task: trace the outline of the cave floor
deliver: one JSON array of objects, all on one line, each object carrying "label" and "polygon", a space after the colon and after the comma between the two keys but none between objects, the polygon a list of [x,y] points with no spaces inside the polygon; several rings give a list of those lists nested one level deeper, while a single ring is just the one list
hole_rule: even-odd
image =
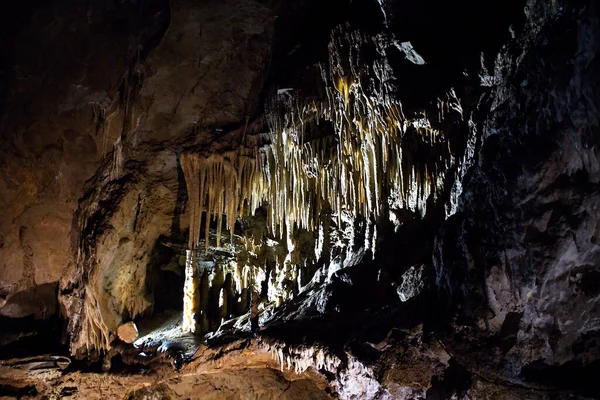
[{"label": "cave floor", "polygon": [[79,399],[140,399],[144,398],[179,399],[305,399],[327,399],[331,390],[320,375],[309,371],[299,375],[287,370],[280,370],[269,349],[253,341],[238,341],[218,350],[201,345],[190,361],[177,371],[167,362],[158,363],[135,370],[129,369],[107,373],[79,370],[68,367],[68,358],[46,355],[25,359],[11,359],[0,362],[0,399],[58,399],[62,398]]},{"label": "cave floor", "polygon": [[137,339],[134,343],[135,347],[142,350],[146,347],[158,347],[157,352],[162,353],[172,350],[177,352],[187,359],[191,358],[203,342],[203,338],[182,331],[182,311],[169,310],[144,320],[140,320],[137,324],[139,335]]},{"label": "cave floor", "polygon": [[[149,398],[172,399],[327,399],[332,391],[321,375],[308,371],[298,375],[291,370],[281,370],[278,361],[274,359],[269,346],[256,339],[235,340],[224,346],[208,347],[202,338],[182,331],[182,312],[171,310],[137,322],[139,336],[133,344],[121,346],[113,356],[109,372],[103,372],[101,363],[83,364],[57,354],[44,354],[0,360],[0,400],[17,399],[142,399]],[[176,364],[175,359],[184,360]]]}]

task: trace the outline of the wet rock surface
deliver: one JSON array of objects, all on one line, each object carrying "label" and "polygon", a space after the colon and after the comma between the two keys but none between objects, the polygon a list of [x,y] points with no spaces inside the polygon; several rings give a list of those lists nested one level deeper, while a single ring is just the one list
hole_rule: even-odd
[{"label": "wet rock surface", "polygon": [[[175,1],[77,2],[58,0],[50,3],[23,2],[1,27],[12,40],[2,39],[0,147],[0,352],[0,396],[31,398],[64,397],[201,398],[471,398],[532,399],[598,397],[600,275],[598,253],[598,153],[600,13],[594,1],[439,2],[369,1]],[[184,296],[197,312],[187,322],[197,324],[197,337],[182,330]],[[53,356],[32,357],[47,336],[59,347],[59,335],[63,346]],[[209,183],[192,198],[192,183],[201,176]],[[185,157],[194,160],[202,174],[185,169]]]}]

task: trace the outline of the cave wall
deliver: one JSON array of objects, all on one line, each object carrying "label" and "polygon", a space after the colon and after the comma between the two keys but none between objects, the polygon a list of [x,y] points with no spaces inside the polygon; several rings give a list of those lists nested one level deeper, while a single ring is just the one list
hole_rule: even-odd
[{"label": "cave wall", "polygon": [[[597,278],[598,255],[596,209],[598,203],[597,188],[599,169],[596,139],[598,132],[598,18],[597,5],[588,2],[550,3],[529,1],[527,5],[527,20],[517,46],[508,46],[500,53],[490,77],[494,84],[489,110],[483,122],[477,161],[465,184],[456,215],[449,218],[436,240],[435,261],[439,288],[458,308],[456,346],[462,349],[485,337],[497,339],[494,352],[468,355],[490,368],[489,373],[528,376],[548,366],[570,365],[576,370],[585,366],[592,368],[597,357],[598,307]],[[582,371],[578,379],[568,374],[559,379],[563,385],[570,379],[590,382],[590,376]]]},{"label": "cave wall", "polygon": [[[60,314],[68,321],[74,349],[112,340],[106,335],[123,320],[151,310],[152,294],[147,287],[147,267],[160,235],[177,238],[187,227],[181,177],[176,153],[187,146],[200,143],[210,150],[227,148],[238,137],[227,134],[255,113],[269,63],[271,18],[266,7],[258,2],[208,2],[199,7],[193,2],[179,2],[173,6],[168,1],[133,2],[119,4],[54,2],[32,12],[24,4],[22,14],[23,26],[12,27],[17,40],[3,44],[11,57],[4,67],[6,94],[3,98],[2,161],[2,203],[7,207],[2,219],[0,255],[2,316],[46,318],[56,313],[56,286],[60,286]],[[85,332],[81,343],[78,334],[82,328]],[[39,285],[54,284],[50,291]]]},{"label": "cave wall", "polygon": [[54,283],[72,274],[75,263],[70,239],[79,233],[73,230],[73,215],[83,194],[84,182],[93,176],[101,161],[111,150],[112,143],[119,134],[122,115],[116,111],[111,125],[100,127],[97,119],[103,119],[102,110],[119,103],[119,90],[133,46],[161,32],[168,17],[158,2],[149,3],[145,10],[138,10],[130,4],[117,5],[94,2],[84,5],[74,2],[59,2],[41,5],[33,11],[27,7],[36,7],[35,2],[25,2],[13,16],[19,23],[7,22],[8,35],[13,41],[3,41],[3,52],[6,56],[2,71],[4,92],[2,98],[2,172],[0,197],[4,212],[1,222],[0,270],[2,314],[11,317],[22,317],[32,314],[41,318],[54,314],[55,308],[47,309],[46,303],[53,304],[50,299],[36,292],[36,286]]},{"label": "cave wall", "polygon": [[[108,349],[112,339],[108,335],[123,321],[152,311],[152,293],[147,290],[147,269],[159,236],[177,239],[187,226],[186,212],[177,198],[181,176],[177,153],[187,146],[200,145],[211,151],[223,150],[239,137],[215,128],[236,124],[243,120],[257,101],[268,64],[270,36],[267,10],[257,2],[209,2],[199,7],[193,2],[172,5],[170,26],[146,61],[137,60],[126,77],[128,98],[124,106],[127,116],[122,134],[115,145],[112,159],[97,171],[88,196],[80,206],[77,216],[82,234],[79,245],[78,274],[66,287],[78,287],[63,298],[70,326],[72,352],[81,349]],[[92,312],[80,312],[87,309],[100,311],[97,316]]]}]

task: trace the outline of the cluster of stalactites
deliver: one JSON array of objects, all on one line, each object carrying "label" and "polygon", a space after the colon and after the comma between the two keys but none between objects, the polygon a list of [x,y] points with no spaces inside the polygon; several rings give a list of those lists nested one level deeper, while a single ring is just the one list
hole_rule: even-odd
[{"label": "cluster of stalactites", "polygon": [[[333,31],[329,49],[330,56],[329,65],[320,67],[327,96],[325,100],[305,100],[286,93],[277,97],[271,102],[268,120],[271,134],[272,166],[265,176],[268,181],[271,230],[283,236],[283,226],[289,227],[296,224],[301,228],[316,230],[321,212],[326,208],[340,219],[343,212],[376,220],[386,211],[391,193],[400,198],[403,207],[422,213],[428,197],[440,188],[443,174],[451,162],[449,142],[441,133],[431,128],[427,117],[411,119],[405,117],[400,101],[396,97],[389,72],[378,59],[370,66],[361,65],[360,48],[368,42],[361,34],[338,29]],[[333,127],[333,135],[315,138],[309,130],[320,121],[329,121]],[[382,48],[383,39],[374,44]],[[369,88],[363,88],[363,82],[368,82]]]},{"label": "cluster of stalactites", "polygon": [[[376,220],[386,211],[390,197],[399,197],[403,207],[416,211],[423,209],[428,197],[438,189],[451,158],[448,140],[431,127],[427,118],[407,119],[391,85],[389,73],[376,59],[370,67],[361,65],[359,46],[367,45],[368,40],[356,32],[344,33],[343,28],[333,31],[329,48],[330,56],[329,65],[320,67],[327,97],[322,100],[305,100],[286,93],[272,99],[267,119],[271,138],[270,152],[263,158],[248,156],[238,150],[206,157],[196,154],[182,154],[181,163],[187,183],[191,212],[189,249],[195,248],[199,242],[202,211],[206,211],[206,246],[208,250],[208,218],[217,219],[217,247],[220,241],[221,218],[226,215],[227,227],[231,232],[237,215],[254,212],[264,199],[269,203],[269,227],[273,234],[290,236],[294,226],[309,230],[317,229],[320,216],[325,209],[340,219],[343,212]],[[310,130],[320,121],[328,121],[333,127],[333,135],[316,135]],[[368,82],[368,88],[363,88],[363,82]],[[382,47],[380,39],[376,45]]]},{"label": "cluster of stalactites", "polygon": [[[205,278],[197,276],[198,250],[203,212],[205,216],[205,252],[209,247],[210,220],[217,221],[216,247],[220,246],[224,214],[226,219],[226,226],[233,240],[234,225],[238,215],[253,214],[262,202],[267,191],[258,162],[258,153],[248,154],[242,146],[240,149],[222,154],[211,154],[208,158],[199,154],[187,153],[181,154],[180,161],[187,187],[190,221],[188,249],[186,259],[184,291],[183,328],[185,332],[207,331],[212,320],[208,318],[206,308],[208,297]],[[223,313],[227,314],[228,307],[226,300]]]},{"label": "cluster of stalactites", "polygon": [[[401,194],[405,207],[418,209],[423,206],[428,196],[437,189],[439,173],[444,171],[449,160],[448,143],[423,120],[413,121],[405,119],[400,102],[381,102],[366,95],[357,80],[346,76],[336,76],[332,86],[327,88],[327,100],[323,102],[312,101],[300,106],[301,100],[294,98],[280,100],[277,111],[271,113],[269,122],[272,134],[272,165],[268,178],[271,230],[276,233],[278,227],[297,225],[308,230],[315,229],[322,210],[327,208],[340,219],[343,211],[377,220],[386,209],[389,193],[394,190]],[[334,135],[308,140],[305,130],[310,121],[329,120],[334,128]]]},{"label": "cluster of stalactites", "polygon": [[[365,43],[361,35],[339,36],[330,43],[330,64],[320,67],[326,95],[322,100],[299,98],[286,91],[271,99],[267,116],[271,142],[268,152],[249,155],[240,150],[205,157],[198,154],[181,154],[181,164],[187,185],[190,210],[190,229],[189,248],[195,250],[199,245],[202,215],[205,211],[205,246],[209,247],[209,219],[217,220],[217,247],[220,243],[222,219],[226,215],[226,226],[232,233],[236,217],[254,213],[264,200],[268,203],[268,224],[271,232],[287,239],[288,256],[283,263],[283,267],[293,262],[290,256],[296,245],[292,239],[294,227],[314,231],[318,229],[324,213],[335,216],[340,227],[343,214],[375,221],[386,213],[392,198],[395,205],[420,213],[431,194],[437,192],[443,181],[444,173],[452,161],[448,139],[431,127],[427,116],[410,119],[405,117],[384,63],[376,61],[368,69],[361,65],[356,49]],[[190,284],[187,310],[190,314],[198,300],[195,288]],[[343,63],[341,46],[349,44],[353,49]],[[288,280],[298,278],[293,272],[281,269]],[[315,127],[324,122],[333,129]],[[460,104],[453,93],[452,104]],[[193,317],[189,314],[190,325]]]},{"label": "cluster of stalactites", "polygon": [[342,364],[342,362],[340,358],[324,349],[316,346],[283,346],[276,344],[271,347],[272,356],[278,361],[281,371],[287,368],[293,369],[295,373],[300,374],[304,372],[309,368],[313,368],[319,371],[324,370],[334,374],[336,373]]},{"label": "cluster of stalactites", "polygon": [[190,231],[188,249],[195,249],[200,241],[200,231],[203,211],[205,215],[205,249],[209,249],[209,237],[210,219],[217,222],[217,231],[216,246],[220,247],[222,221],[224,215],[226,219],[226,227],[232,236],[236,218],[240,215],[253,215],[254,211],[259,207],[266,196],[267,192],[259,165],[257,154],[246,155],[241,149],[221,154],[212,154],[206,158],[200,154],[186,153],[181,154],[180,161],[183,170],[188,191],[188,202],[190,209]]}]

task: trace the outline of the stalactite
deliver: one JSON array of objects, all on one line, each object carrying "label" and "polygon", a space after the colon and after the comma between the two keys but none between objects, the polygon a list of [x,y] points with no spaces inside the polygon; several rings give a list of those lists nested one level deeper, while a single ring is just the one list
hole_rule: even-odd
[{"label": "stalactite", "polygon": [[[205,251],[208,251],[210,244],[210,222],[216,220],[217,224],[216,246],[220,248],[223,219],[224,214],[226,227],[230,232],[230,240],[232,239],[235,221],[238,215],[253,214],[265,197],[266,189],[263,184],[262,173],[257,166],[257,158],[249,156],[245,148],[223,154],[213,154],[206,158],[199,154],[181,153],[180,160],[188,191],[190,223],[184,293],[184,331],[196,331],[194,319],[202,318],[201,324],[203,324],[208,312],[208,294],[202,290],[200,302],[194,297],[195,279],[194,271],[197,267],[194,258],[199,246],[202,217],[204,212],[205,236],[204,234]],[[209,287],[215,287],[212,281]]]},{"label": "stalactite", "polygon": [[[279,232],[280,236],[294,226],[312,231],[318,227],[318,218],[324,206],[329,206],[339,222],[343,211],[377,220],[386,209],[386,194],[395,190],[400,193],[406,207],[415,210],[423,208],[429,195],[439,189],[434,175],[444,168],[448,155],[443,138],[426,123],[404,119],[399,101],[381,103],[362,92],[358,78],[352,80],[345,75],[332,78],[333,88],[328,86],[326,104],[319,104],[313,101],[311,106],[300,106],[302,99],[288,97],[285,101],[273,105],[269,120],[272,137],[271,147],[273,164],[266,176],[268,182],[269,218],[272,232]],[[303,142],[302,128],[307,120],[322,119],[332,122],[336,135]],[[304,110],[302,115],[293,115],[296,110]],[[317,110],[322,110],[322,114],[317,114]]]},{"label": "stalactite", "polygon": [[212,154],[206,158],[199,154],[187,153],[181,154],[180,159],[188,190],[190,209],[190,233],[188,247],[193,248],[198,246],[200,237],[201,213],[205,213],[205,248],[207,252],[210,245],[209,236],[209,220],[217,221],[217,232],[216,247],[220,246],[221,237],[222,219],[224,215],[227,229],[232,237],[235,221],[238,215],[252,215],[266,197],[267,189],[264,185],[262,173],[259,169],[257,158],[246,154],[245,148],[221,154]]},{"label": "stalactite", "polygon": [[[183,152],[180,159],[188,190],[190,225],[188,249],[198,251],[202,219],[205,225],[204,252],[210,249],[210,221],[216,222],[216,246],[221,247],[223,220],[232,240],[236,218],[251,215],[264,203],[268,204],[267,223],[270,234],[285,242],[288,252],[284,259],[278,258],[273,270],[247,265],[221,266],[214,270],[206,288],[203,274],[197,311],[203,324],[211,326],[232,314],[248,308],[248,289],[268,279],[268,299],[276,304],[291,298],[290,282],[310,281],[299,272],[301,260],[295,255],[297,229],[311,231],[320,230],[315,256],[330,261],[330,222],[335,221],[337,229],[350,226],[340,239],[354,246],[351,224],[362,220],[365,236],[363,248],[375,253],[377,238],[377,221],[386,216],[391,205],[423,215],[428,200],[442,189],[444,173],[454,161],[448,138],[431,126],[425,110],[407,118],[393,86],[389,68],[385,63],[385,46],[396,42],[381,35],[371,39],[342,27],[331,33],[329,65],[319,65],[325,95],[322,99],[306,98],[284,91],[269,99],[266,116],[270,141],[268,148],[250,149],[245,146],[220,154],[203,155]],[[452,110],[462,115],[462,108],[455,93],[452,89],[437,105],[438,119],[443,120]],[[382,58],[368,63],[359,58],[362,46],[374,46]],[[260,237],[245,236],[243,240],[248,252],[254,254],[264,238]],[[228,283],[224,285],[221,268],[229,268]],[[316,129],[324,120],[330,129]],[[338,263],[329,269],[329,274],[342,266]],[[211,312],[211,301],[220,303]]]},{"label": "stalactite", "polygon": [[301,374],[311,367],[317,370],[325,370],[335,374],[342,364],[342,360],[337,356],[321,348],[314,346],[283,346],[275,344],[271,349],[272,355],[278,362],[281,371],[287,368],[292,368],[296,374]]}]

